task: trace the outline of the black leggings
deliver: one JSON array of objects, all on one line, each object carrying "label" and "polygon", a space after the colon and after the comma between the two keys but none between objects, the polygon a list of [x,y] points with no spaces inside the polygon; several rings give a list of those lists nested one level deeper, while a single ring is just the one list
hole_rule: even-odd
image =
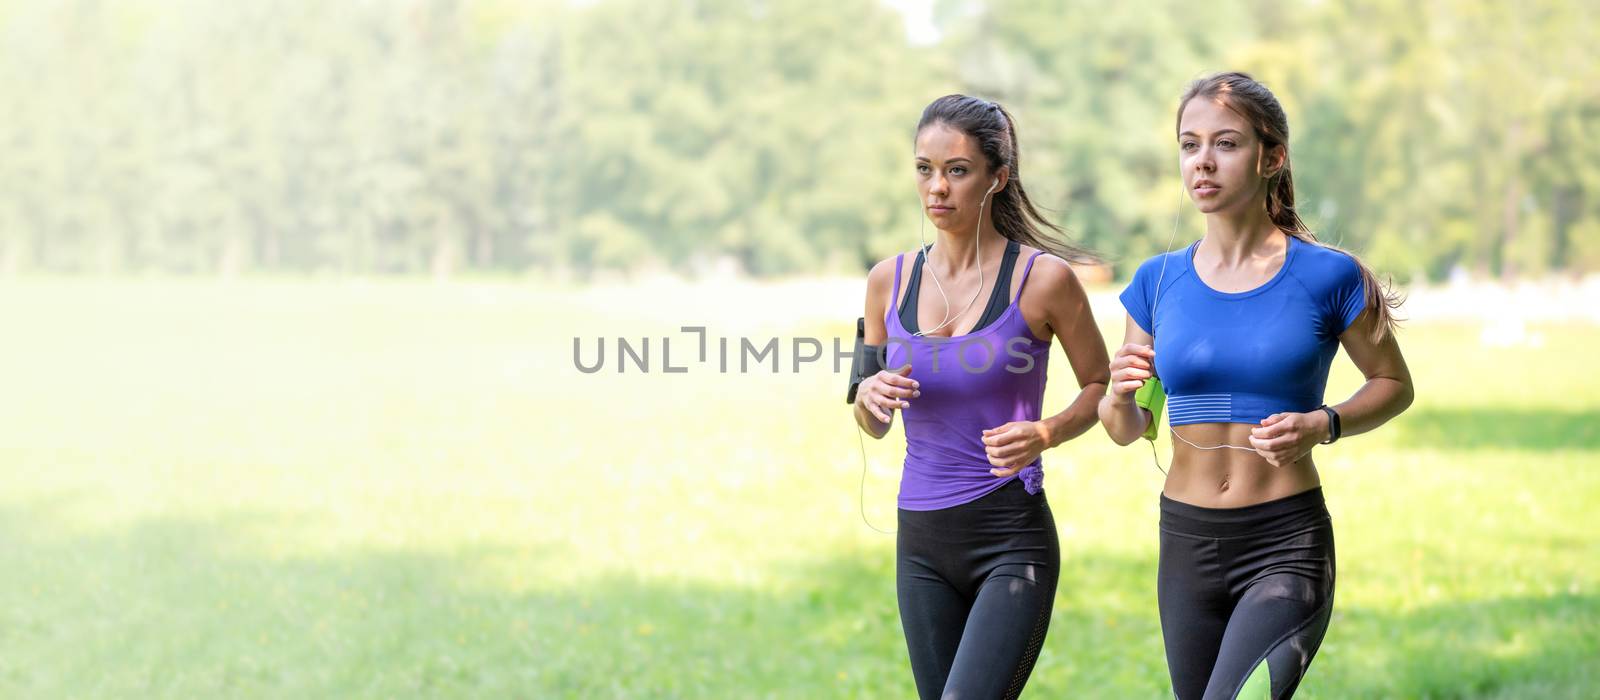
[{"label": "black leggings", "polygon": [[1158,597],[1167,660],[1174,691],[1179,700],[1208,700],[1241,697],[1291,698],[1324,637],[1332,606],[1335,576],[1334,542],[1331,522],[1320,487],[1293,496],[1241,508],[1223,509],[1202,508],[1161,497]]},{"label": "black leggings", "polygon": [[1030,495],[1018,478],[975,501],[934,511],[899,510],[896,579],[899,610],[918,693],[923,700],[939,698],[981,699],[1018,697],[1031,671],[1048,629],[1060,565],[1056,527],[1044,494]]}]

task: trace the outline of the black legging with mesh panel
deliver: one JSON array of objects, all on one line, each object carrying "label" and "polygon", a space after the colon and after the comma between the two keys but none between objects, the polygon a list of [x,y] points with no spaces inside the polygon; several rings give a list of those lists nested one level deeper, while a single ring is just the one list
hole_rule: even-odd
[{"label": "black legging with mesh panel", "polygon": [[944,698],[1017,698],[1026,682],[1041,649],[1049,623],[1060,566],[1059,546],[1055,524],[1044,493],[1028,494],[1019,478],[972,502],[933,511],[898,510],[896,580],[900,613],[918,693],[925,700]]},{"label": "black legging with mesh panel", "polygon": [[1161,497],[1158,594],[1164,642],[1174,692],[1179,700],[1205,700],[1256,697],[1287,698],[1294,694],[1321,642],[1331,614],[1335,576],[1334,542],[1331,522],[1320,487],[1296,495],[1242,508],[1220,509],[1198,507]]}]

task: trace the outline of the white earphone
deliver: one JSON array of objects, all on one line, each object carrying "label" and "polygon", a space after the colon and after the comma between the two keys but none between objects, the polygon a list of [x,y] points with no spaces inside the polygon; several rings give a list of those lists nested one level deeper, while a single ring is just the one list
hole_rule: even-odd
[{"label": "white earphone", "polygon": [[[858,494],[858,505],[862,521],[870,528],[882,534],[895,534],[897,530],[891,531],[878,528],[866,518],[864,506],[864,493],[867,468],[864,440],[861,436],[861,430],[852,430],[856,434],[862,455],[862,471]],[[978,233],[981,234],[981,225],[983,208],[986,204],[989,195],[993,193],[998,186],[998,177],[992,179],[990,188],[986,191],[984,200],[980,207],[979,226]],[[927,245],[925,239],[925,226],[919,226],[919,237],[923,244],[919,253],[926,259]],[[973,299],[974,302],[982,286],[981,249],[975,236],[975,248],[979,254],[980,283]],[[930,265],[928,270],[945,301],[948,313],[949,302]],[[955,319],[948,318],[933,330],[937,330]],[[923,336],[928,333],[920,330],[913,335]],[[971,307],[972,302],[970,301],[962,313]],[[922,216],[921,221],[925,224],[927,216]]]},{"label": "white earphone", "polygon": [[[978,262],[980,279],[972,298],[962,310],[953,316],[949,316],[950,304],[948,298],[931,265],[925,266],[944,300],[947,311],[945,319],[938,325],[931,329],[917,331],[913,336],[925,336],[944,327],[968,311],[981,293],[983,280],[981,257],[981,235],[982,215],[989,195],[993,193],[998,186],[998,177],[992,179],[990,188],[986,192],[980,206],[978,229],[975,233],[975,256]],[[919,238],[923,244],[920,253],[926,262],[928,245],[926,244],[924,232],[926,216],[922,216],[919,226]]]},{"label": "white earphone", "polygon": [[[1155,285],[1151,311],[1151,323],[1154,324],[1161,294],[1161,288],[1168,256],[1171,252],[1175,239],[1187,189],[1180,188],[1179,204],[1175,214],[1173,228],[1166,251],[1163,255],[1161,268]],[[1174,426],[1170,426],[1170,414],[1169,416],[1169,433],[1172,437],[1198,449],[1207,451],[1228,448],[1242,451],[1255,452],[1253,447],[1241,446],[1224,443],[1213,446],[1205,446],[1199,445],[1178,434]],[[1161,465],[1152,440],[1150,440],[1153,458],[1158,469],[1165,475],[1167,472]],[[1154,415],[1151,420],[1159,420]],[[1152,348],[1154,339],[1152,334]]]}]

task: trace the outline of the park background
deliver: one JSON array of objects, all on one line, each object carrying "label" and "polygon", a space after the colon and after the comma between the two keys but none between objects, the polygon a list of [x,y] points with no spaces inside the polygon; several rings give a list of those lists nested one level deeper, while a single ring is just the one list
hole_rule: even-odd
[{"label": "park background", "polygon": [[[1339,583],[1334,621],[1301,694],[1313,698],[1582,698],[1600,691],[1600,378],[1585,365],[1600,339],[1600,18],[1593,2],[1333,0],[1101,3],[1024,0],[720,0],[208,2],[198,0],[0,1],[0,572],[0,694],[13,697],[907,697],[914,694],[893,598],[893,539],[866,526],[892,527],[902,433],[860,447],[832,361],[793,364],[793,337],[850,340],[872,262],[915,246],[919,212],[912,176],[911,132],[924,104],[952,91],[998,99],[1016,115],[1029,194],[1108,265],[1083,271],[1106,342],[1121,338],[1116,292],[1138,261],[1163,249],[1177,213],[1180,245],[1201,235],[1203,220],[1180,201],[1173,128],[1177,98],[1190,80],[1215,70],[1247,70],[1276,90],[1288,112],[1299,207],[1321,238],[1356,251],[1409,294],[1400,339],[1415,376],[1418,402],[1392,425],[1317,452],[1338,538]],[[1144,445],[1118,449],[1097,430],[1044,455],[1065,565],[1051,628],[1025,697],[1161,698],[1169,694],[1155,606],[1156,498],[1162,479]],[[777,338],[777,365],[738,369],[739,341]],[[1046,405],[1061,407],[1074,388],[1058,347]],[[1329,385],[1330,402],[1353,392],[1360,377],[1341,354]],[[646,371],[618,361],[619,339],[654,342]],[[714,355],[700,361],[683,326],[704,326]],[[605,369],[577,369],[604,338]],[[721,337],[734,348],[726,373],[714,353]]]}]

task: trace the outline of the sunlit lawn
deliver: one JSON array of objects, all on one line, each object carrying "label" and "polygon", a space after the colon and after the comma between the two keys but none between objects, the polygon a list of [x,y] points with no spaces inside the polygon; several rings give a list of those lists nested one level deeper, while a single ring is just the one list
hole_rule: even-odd
[{"label": "sunlit lawn", "polygon": [[[736,294],[667,309],[650,295],[557,293],[524,283],[118,281],[21,280],[0,284],[0,695],[11,697],[464,696],[570,697],[908,697],[914,695],[893,597],[893,538],[868,529],[856,511],[862,461],[842,390],[826,359],[791,373],[791,336],[848,337],[859,303],[796,320],[783,309],[728,314]],[[1339,574],[1335,620],[1302,692],[1304,697],[1595,697],[1600,679],[1600,380],[1581,359],[1600,344],[1596,326],[1536,326],[1542,346],[1483,347],[1477,326],[1416,322],[1402,332],[1420,398],[1398,423],[1318,452],[1337,535]],[[1027,695],[1033,697],[1168,698],[1155,601],[1156,499],[1161,480],[1146,447],[1115,448],[1098,430],[1046,455],[1046,488],[1061,532],[1064,568],[1053,623]],[[868,441],[867,517],[890,528],[902,446],[898,426],[884,442]],[[735,370],[739,334],[780,338],[780,372],[717,373],[717,338],[728,336]],[[616,373],[615,338],[652,336],[651,373]],[[598,336],[607,337],[607,369],[589,376],[573,368],[573,336],[591,356]],[[1074,386],[1058,348],[1048,402],[1058,408]],[[1328,397],[1346,397],[1359,378],[1341,356]],[[677,327],[707,324],[711,355],[698,363],[695,338]],[[661,373],[661,335],[686,373]],[[1111,341],[1122,320],[1100,318]]]}]

